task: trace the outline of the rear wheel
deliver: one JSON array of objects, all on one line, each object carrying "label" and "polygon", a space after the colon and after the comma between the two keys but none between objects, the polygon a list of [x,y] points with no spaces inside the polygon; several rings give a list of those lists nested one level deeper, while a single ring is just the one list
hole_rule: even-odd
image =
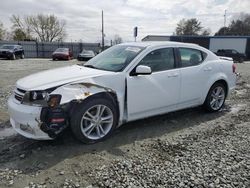
[{"label": "rear wheel", "polygon": [[21,59],[24,59],[25,57],[23,52],[21,55]]},{"label": "rear wheel", "polygon": [[226,95],[226,88],[224,84],[217,82],[219,83],[215,83],[210,89],[206,98],[205,103],[204,101],[204,106],[208,111],[213,112],[219,111],[223,106],[225,101]]},{"label": "rear wheel", "polygon": [[97,98],[95,99],[86,101],[76,107],[73,114],[71,118],[71,127],[72,131],[78,140],[79,140],[85,143],[93,143],[98,142],[108,137],[112,133],[116,126],[118,122],[117,116],[117,112],[115,106],[111,101],[101,98]]}]

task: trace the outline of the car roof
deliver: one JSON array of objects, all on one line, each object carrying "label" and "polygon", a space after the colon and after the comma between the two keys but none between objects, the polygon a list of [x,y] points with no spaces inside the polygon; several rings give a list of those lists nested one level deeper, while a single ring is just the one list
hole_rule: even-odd
[{"label": "car roof", "polygon": [[162,46],[177,47],[181,46],[182,47],[195,47],[199,46],[199,45],[191,43],[174,42],[170,41],[148,41],[144,42],[133,42],[123,43],[119,45],[126,45],[142,47],[153,47]]}]

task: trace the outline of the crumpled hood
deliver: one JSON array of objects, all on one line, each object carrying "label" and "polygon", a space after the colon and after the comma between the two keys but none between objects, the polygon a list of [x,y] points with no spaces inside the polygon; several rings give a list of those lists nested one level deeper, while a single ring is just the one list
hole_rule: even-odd
[{"label": "crumpled hood", "polygon": [[19,88],[27,91],[32,90],[43,90],[51,88],[69,83],[79,81],[84,79],[89,78],[100,76],[108,74],[113,74],[112,72],[94,69],[93,68],[89,68],[77,65],[73,65],[71,66],[70,66],[59,68],[44,71],[30,75],[21,79],[17,81],[16,86]]}]

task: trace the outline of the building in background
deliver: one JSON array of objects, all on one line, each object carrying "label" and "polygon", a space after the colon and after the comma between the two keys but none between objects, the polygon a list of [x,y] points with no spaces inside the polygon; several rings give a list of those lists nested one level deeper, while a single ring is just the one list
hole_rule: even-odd
[{"label": "building in background", "polygon": [[216,53],[218,49],[234,49],[241,53],[245,53],[246,55],[248,60],[250,60],[250,36],[172,36],[152,35],[148,35],[141,40],[144,41],[172,41],[190,43],[194,43],[204,47]]}]

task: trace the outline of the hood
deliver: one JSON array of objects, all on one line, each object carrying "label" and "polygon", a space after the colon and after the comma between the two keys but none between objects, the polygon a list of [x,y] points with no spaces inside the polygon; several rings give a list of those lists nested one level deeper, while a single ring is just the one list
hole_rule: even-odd
[{"label": "hood", "polygon": [[30,90],[43,90],[51,88],[69,83],[79,81],[87,78],[91,78],[108,74],[113,74],[113,72],[106,71],[89,68],[77,65],[71,65],[73,66],[69,66],[50,70],[39,72],[23,78],[17,81],[16,86],[21,89],[29,91]]},{"label": "hood", "polygon": [[9,49],[0,49],[0,52],[13,52],[13,50]]}]

